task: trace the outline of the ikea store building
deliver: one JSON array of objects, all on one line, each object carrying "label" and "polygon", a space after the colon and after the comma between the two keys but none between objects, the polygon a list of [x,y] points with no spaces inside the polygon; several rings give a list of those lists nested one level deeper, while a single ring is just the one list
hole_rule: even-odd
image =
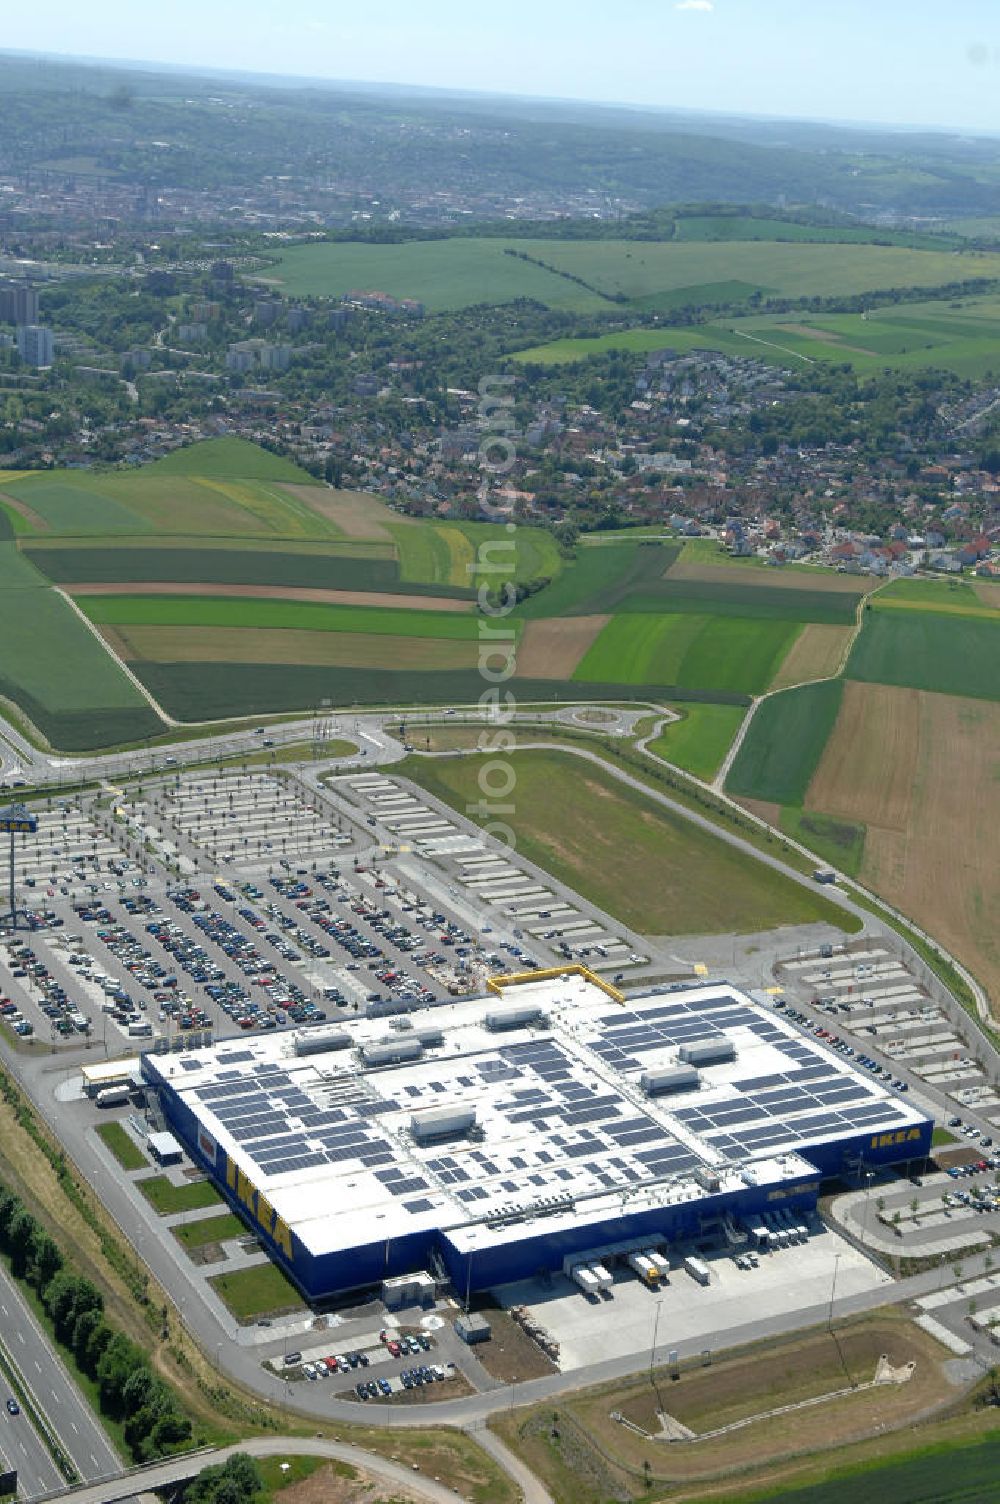
[{"label": "ikea store building", "polygon": [[647,991],[614,1002],[593,978],[565,975],[509,987],[502,996],[456,1002],[393,1019],[353,1018],[338,1025],[228,1040],[202,1049],[142,1056],[142,1077],[158,1096],[167,1124],[309,1300],[319,1300],[442,1264],[457,1289],[475,1291],[564,1267],[564,1261],[638,1238],[670,1245],[756,1224],[767,1211],[813,1212],[822,1176],[922,1158],[930,1151],[932,1123],[923,1113],[761,1003],[726,983]]}]

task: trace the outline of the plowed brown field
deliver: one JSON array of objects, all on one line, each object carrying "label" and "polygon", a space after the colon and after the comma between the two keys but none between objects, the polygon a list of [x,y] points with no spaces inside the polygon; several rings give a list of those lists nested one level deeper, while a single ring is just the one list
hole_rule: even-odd
[{"label": "plowed brown field", "polygon": [[178,582],[135,582],[73,583],[68,592],[75,596],[159,595],[164,596],[225,597],[291,600],[306,602],[404,609],[469,613],[473,609],[475,602],[447,597],[419,596],[387,592],[339,590],[307,587]]},{"label": "plowed brown field", "polygon": [[522,677],[568,680],[591,644],[610,619],[606,614],[531,621],[526,626],[517,651],[518,672]]},{"label": "plowed brown field", "polygon": [[863,822],[869,827],[860,878],[957,954],[988,990],[996,1016],[1000,1017],[1000,856],[995,832],[1000,828],[1000,704],[927,692],[848,682],[835,729],[807,793],[806,808]]},{"label": "plowed brown field", "polygon": [[688,580],[728,585],[753,586],[770,589],[816,590],[856,594],[872,590],[880,582],[872,577],[843,574],[827,569],[804,570],[798,571],[779,568],[762,568],[752,565],[703,563],[695,561],[685,561],[681,557],[665,571],[665,578]]},{"label": "plowed brown field", "polygon": [[347,538],[362,540],[392,541],[383,523],[400,520],[379,497],[363,493],[330,489],[317,484],[312,486],[294,483],[282,483],[281,488],[342,530]]},{"label": "plowed brown field", "polygon": [[309,665],[393,669],[435,670],[475,668],[478,649],[476,642],[389,635],[283,629],[211,628],[189,626],[127,625],[101,629],[109,643],[130,662],[213,662]]},{"label": "plowed brown field", "polygon": [[770,688],[775,690],[835,676],[839,671],[856,628],[846,625],[830,625],[810,623],[805,625],[782,662]]}]

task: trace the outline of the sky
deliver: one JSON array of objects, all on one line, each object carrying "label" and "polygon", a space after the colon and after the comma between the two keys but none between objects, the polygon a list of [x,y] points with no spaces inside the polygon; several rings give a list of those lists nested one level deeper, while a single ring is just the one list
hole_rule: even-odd
[{"label": "sky", "polygon": [[2,48],[361,81],[386,82],[743,114],[1000,131],[1000,0],[377,0],[371,7],[341,0],[173,0],[153,6],[141,0],[33,0],[33,4],[6,7]]}]

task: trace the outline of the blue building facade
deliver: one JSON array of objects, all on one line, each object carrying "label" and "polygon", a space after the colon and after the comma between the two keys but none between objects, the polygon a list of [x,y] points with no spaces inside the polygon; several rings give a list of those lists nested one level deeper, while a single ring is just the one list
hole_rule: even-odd
[{"label": "blue building facade", "polygon": [[536,1218],[523,1225],[523,1237],[512,1227],[493,1240],[484,1226],[473,1241],[462,1230],[428,1229],[350,1247],[350,1213],[344,1212],[344,1245],[318,1252],[310,1249],[278,1215],[265,1194],[206,1129],[195,1112],[159,1069],[156,1055],[142,1056],[142,1077],[158,1097],[164,1120],[196,1164],[205,1171],[233,1210],[244,1220],[307,1301],[315,1303],[427,1267],[436,1253],[458,1290],[476,1292],[563,1268],[564,1259],[604,1245],[640,1239],[672,1243],[693,1241],[710,1235],[724,1216],[742,1222],[756,1222],[763,1213],[783,1208],[802,1218],[815,1211],[823,1177],[858,1174],[861,1170],[923,1160],[930,1154],[933,1123],[927,1118],[887,1132],[864,1132],[800,1147],[795,1152],[813,1168],[797,1171],[778,1183],[756,1184],[659,1207],[629,1210],[604,1218],[584,1217],[568,1227],[564,1218]]}]

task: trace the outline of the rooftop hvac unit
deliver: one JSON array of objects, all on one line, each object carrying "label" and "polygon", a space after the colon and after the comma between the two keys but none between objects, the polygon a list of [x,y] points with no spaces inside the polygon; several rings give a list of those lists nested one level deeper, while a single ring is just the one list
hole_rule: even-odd
[{"label": "rooftop hvac unit", "polygon": [[643,1072],[640,1078],[640,1086],[647,1096],[655,1096],[672,1092],[696,1089],[700,1082],[699,1071],[692,1065],[685,1064],[664,1067]]},{"label": "rooftop hvac unit", "polygon": [[415,1142],[422,1144],[453,1137],[467,1132],[476,1125],[476,1108],[445,1107],[437,1109],[432,1109],[411,1115],[410,1130]]},{"label": "rooftop hvac unit", "polygon": [[341,1030],[316,1030],[295,1039],[294,1052],[296,1056],[305,1056],[348,1048],[352,1043],[351,1035]]},{"label": "rooftop hvac unit", "polygon": [[682,1045],[678,1052],[679,1059],[693,1065],[707,1065],[734,1060],[736,1056],[735,1042],[724,1036],[695,1041]]},{"label": "rooftop hvac unit", "polygon": [[361,1050],[362,1063],[367,1066],[384,1066],[418,1059],[423,1053],[423,1046],[419,1038],[411,1035],[385,1039],[375,1043],[364,1045]]},{"label": "rooftop hvac unit", "polygon": [[444,1032],[440,1027],[426,1026],[415,1030],[415,1036],[425,1048],[429,1048],[442,1045],[444,1041]]},{"label": "rooftop hvac unit", "polygon": [[504,1031],[529,1024],[547,1022],[547,1017],[539,1006],[526,1004],[487,1012],[484,1019],[485,1028],[495,1032]]},{"label": "rooftop hvac unit", "polygon": [[707,1165],[698,1165],[692,1170],[693,1177],[697,1184],[709,1192],[718,1192],[721,1185],[721,1175],[719,1170],[715,1167]]}]

